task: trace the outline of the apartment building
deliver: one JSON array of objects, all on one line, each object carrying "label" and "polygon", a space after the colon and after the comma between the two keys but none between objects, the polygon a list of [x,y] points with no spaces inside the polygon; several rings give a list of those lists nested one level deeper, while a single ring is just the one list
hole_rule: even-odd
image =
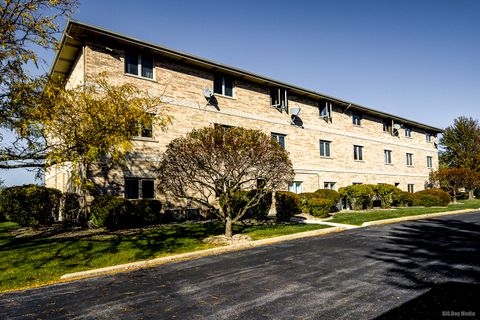
[{"label": "apartment building", "polygon": [[[351,102],[275,80],[259,75],[81,23],[70,21],[67,26],[51,71],[53,77],[67,79],[68,85],[73,87],[84,84],[87,77],[104,72],[113,83],[129,82],[160,97],[175,119],[166,133],[154,127],[142,128],[136,137],[132,137],[135,153],[130,159],[126,169],[112,168],[106,174],[102,167],[90,174],[100,190],[130,198],[154,198],[159,196],[155,190],[155,166],[169,141],[185,134],[195,128],[218,125],[243,127],[263,130],[289,152],[296,173],[295,180],[290,183],[288,189],[294,192],[310,192],[320,188],[336,189],[353,184],[368,183],[385,183],[395,185],[403,190],[412,192],[424,189],[430,171],[438,168],[438,152],[435,139],[441,129],[373,109]],[[47,186],[67,190],[69,166],[52,166],[47,171],[44,179]]]}]

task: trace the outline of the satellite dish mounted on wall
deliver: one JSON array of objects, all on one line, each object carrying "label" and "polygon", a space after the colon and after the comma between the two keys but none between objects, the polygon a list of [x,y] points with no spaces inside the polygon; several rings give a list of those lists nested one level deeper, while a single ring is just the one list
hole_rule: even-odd
[{"label": "satellite dish mounted on wall", "polygon": [[400,126],[402,125],[397,123],[393,125],[393,127],[396,131],[397,130],[401,129],[402,126]]},{"label": "satellite dish mounted on wall", "polygon": [[204,96],[207,100],[211,99],[214,95],[214,93],[208,88],[204,88],[203,91]]},{"label": "satellite dish mounted on wall", "polygon": [[291,115],[291,119],[290,124],[295,126],[303,128],[303,121],[299,116],[301,109],[299,108],[291,108],[290,111]]}]

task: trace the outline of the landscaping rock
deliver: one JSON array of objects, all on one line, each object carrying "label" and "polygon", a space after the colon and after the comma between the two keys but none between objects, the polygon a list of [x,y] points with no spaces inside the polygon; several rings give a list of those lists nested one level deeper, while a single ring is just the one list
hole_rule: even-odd
[{"label": "landscaping rock", "polygon": [[203,240],[203,242],[210,244],[221,245],[230,245],[249,242],[253,240],[250,236],[241,234],[235,234],[237,235],[233,235],[231,238],[224,236],[226,235],[211,236]]}]

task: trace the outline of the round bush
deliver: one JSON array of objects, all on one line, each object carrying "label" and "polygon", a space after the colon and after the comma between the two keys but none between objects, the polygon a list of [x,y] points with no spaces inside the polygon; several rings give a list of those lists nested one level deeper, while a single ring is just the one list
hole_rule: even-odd
[{"label": "round bush", "polygon": [[[261,198],[259,203],[255,206],[249,209],[246,213],[241,219],[245,219],[266,220],[272,203],[272,193],[267,193]],[[256,194],[259,190],[252,190],[248,191],[238,191],[234,196],[234,200],[232,204],[232,210],[236,213],[241,211]]]},{"label": "round bush", "polygon": [[276,213],[276,217],[278,221],[290,221],[290,218],[297,214],[299,214],[302,212],[301,207],[301,199],[299,195],[291,192],[285,191],[278,191],[275,193]]},{"label": "round bush", "polygon": [[335,203],[335,204],[339,202],[341,198],[341,196],[337,191],[329,189],[319,189],[314,192],[319,198],[327,199],[330,200]]},{"label": "round bush", "polygon": [[342,197],[344,197],[347,202],[353,210],[359,210],[372,208],[373,204],[373,199],[375,195],[375,191],[373,190],[372,185],[364,184],[359,185],[352,185],[345,187],[339,189],[339,192]]},{"label": "round bush", "polygon": [[310,214],[316,217],[324,218],[330,215],[328,214],[336,210],[336,203],[329,199],[327,199],[316,197],[315,197],[308,199],[307,206]]},{"label": "round bush", "polygon": [[86,223],[85,219],[81,217],[80,198],[79,194],[71,193],[65,193],[63,196],[62,214],[63,218],[63,223],[68,226],[84,224]]},{"label": "round bush", "polygon": [[402,190],[392,185],[386,184],[379,184],[375,185],[372,185],[372,188],[376,196],[377,196],[381,203],[381,207],[383,208],[387,208],[391,206],[395,198],[396,199],[403,192]]},{"label": "round bush", "polygon": [[418,206],[419,204],[419,200],[417,196],[415,194],[403,191],[399,193],[394,195],[392,201],[392,205],[398,207],[407,207]]},{"label": "round bush", "polygon": [[[420,202],[419,205],[423,205],[427,206],[424,204],[422,204],[422,196],[426,195],[430,195],[438,198],[435,205],[434,203],[433,206],[446,206],[449,204],[451,200],[451,196],[446,192],[440,189],[428,189],[420,191],[419,191],[414,194],[419,198]],[[424,200],[428,202],[425,203],[431,203],[432,199],[428,200]]]},{"label": "round bush", "polygon": [[442,202],[440,198],[436,196],[429,194],[422,194],[416,196],[418,200],[418,204],[421,206],[427,207],[438,206],[442,206]]},{"label": "round bush", "polygon": [[112,196],[99,196],[93,200],[90,207],[91,219],[94,225],[100,227],[104,227],[110,230],[114,230],[124,228],[130,228],[163,222],[160,212],[161,208],[161,203],[157,200],[127,200],[123,198]]},{"label": "round bush", "polygon": [[18,224],[23,227],[35,227],[51,225],[59,216],[60,203],[62,195],[59,190],[36,185],[25,185],[3,189],[0,195],[0,211],[5,215],[7,219]]},{"label": "round bush", "polygon": [[312,192],[314,193],[301,193],[299,194],[301,202],[301,209],[303,213],[310,213],[309,206],[308,208],[308,203],[311,199],[315,198],[319,198],[316,193]]}]

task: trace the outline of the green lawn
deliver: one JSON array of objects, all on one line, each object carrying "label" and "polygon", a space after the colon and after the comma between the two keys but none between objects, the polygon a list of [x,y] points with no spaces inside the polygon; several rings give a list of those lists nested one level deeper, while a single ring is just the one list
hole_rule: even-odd
[{"label": "green lawn", "polygon": [[[44,237],[14,238],[10,232],[18,227],[13,223],[5,222],[0,224],[0,292],[54,282],[63,274],[164,256],[210,248],[215,246],[201,242],[206,237],[223,233],[223,225],[216,223],[166,225],[153,228],[149,228],[124,234],[104,232],[96,235],[87,235],[79,236],[73,233],[68,237],[58,238],[54,236]],[[320,225],[260,225],[256,226],[234,226],[235,233],[242,233],[250,235],[254,240],[329,227]]]},{"label": "green lawn", "polygon": [[460,200],[458,204],[451,204],[447,207],[424,207],[402,208],[387,210],[357,211],[347,212],[336,214],[331,221],[332,222],[356,225],[360,225],[364,222],[378,220],[409,216],[450,211],[466,209],[475,209],[480,208],[480,200],[474,199],[476,200]]}]

